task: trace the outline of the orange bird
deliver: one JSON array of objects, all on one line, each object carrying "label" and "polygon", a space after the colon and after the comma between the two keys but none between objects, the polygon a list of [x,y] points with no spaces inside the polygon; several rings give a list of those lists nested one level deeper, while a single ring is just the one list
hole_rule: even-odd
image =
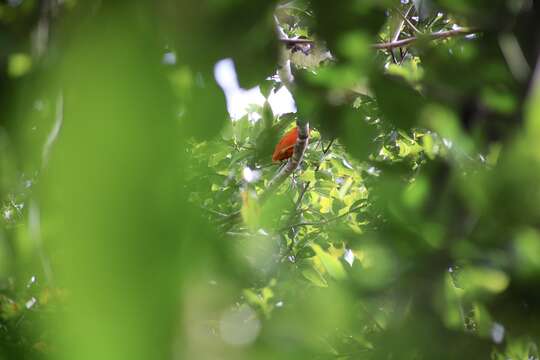
[{"label": "orange bird", "polygon": [[273,162],[276,162],[288,159],[292,156],[294,151],[294,147],[297,141],[298,137],[298,129],[296,126],[284,135],[276,146],[272,158]]}]

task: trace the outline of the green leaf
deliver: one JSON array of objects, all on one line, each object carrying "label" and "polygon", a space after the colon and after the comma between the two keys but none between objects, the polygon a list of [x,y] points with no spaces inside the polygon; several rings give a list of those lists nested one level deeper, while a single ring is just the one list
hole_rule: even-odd
[{"label": "green leaf", "polygon": [[336,258],[324,251],[320,246],[316,244],[311,245],[317,255],[325,269],[331,277],[337,280],[345,279],[346,273],[341,262]]},{"label": "green leaf", "polygon": [[509,286],[510,279],[506,273],[497,269],[484,267],[472,267],[463,269],[460,275],[460,280],[466,290],[474,296],[484,293],[497,294],[505,290]]}]

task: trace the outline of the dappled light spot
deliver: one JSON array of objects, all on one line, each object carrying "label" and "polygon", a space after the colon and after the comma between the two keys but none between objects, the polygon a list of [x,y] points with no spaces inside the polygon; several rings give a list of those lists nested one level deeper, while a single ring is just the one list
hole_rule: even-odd
[{"label": "dappled light spot", "polygon": [[177,61],[177,57],[175,52],[171,51],[164,52],[162,60],[163,64],[168,65],[176,65]]},{"label": "dappled light spot", "polygon": [[491,331],[491,335],[492,339],[496,344],[500,344],[503,342],[505,334],[505,330],[504,326],[498,323],[493,323]]},{"label": "dappled light spot", "polygon": [[346,262],[352,267],[355,259],[355,256],[352,250],[351,249],[347,249],[344,254],[343,257]]},{"label": "dappled light spot", "polygon": [[34,307],[35,304],[36,306],[37,300],[37,299],[33,297],[31,297],[25,304],[26,309],[30,309]]}]

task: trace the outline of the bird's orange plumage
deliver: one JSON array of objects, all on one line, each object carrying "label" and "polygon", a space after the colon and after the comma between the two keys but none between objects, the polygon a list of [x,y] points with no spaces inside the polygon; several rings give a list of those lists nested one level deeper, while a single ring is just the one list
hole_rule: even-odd
[{"label": "bird's orange plumage", "polygon": [[275,162],[284,160],[290,158],[293,154],[295,145],[297,141],[298,137],[298,129],[295,125],[295,127],[285,134],[280,141],[276,146],[273,154],[272,159]]}]

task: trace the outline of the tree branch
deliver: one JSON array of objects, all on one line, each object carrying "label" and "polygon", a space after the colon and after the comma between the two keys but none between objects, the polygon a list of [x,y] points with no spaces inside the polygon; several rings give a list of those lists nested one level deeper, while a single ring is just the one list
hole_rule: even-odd
[{"label": "tree branch", "polygon": [[[295,210],[298,210],[301,204],[301,202],[308,188],[311,184],[311,181],[308,181],[304,186],[301,192],[295,205]],[[335,137],[334,140],[333,138],[325,149],[323,149],[323,154],[319,163],[314,170],[316,172],[320,169],[321,165],[335,140]]]},{"label": "tree branch", "polygon": [[[452,29],[454,30],[443,31],[421,35],[384,43],[378,43],[370,45],[373,49],[385,50],[402,47],[406,47],[415,42],[419,40],[425,39],[432,40],[441,39],[450,37],[471,35],[470,34],[478,33],[478,29],[465,28]],[[314,40],[306,39],[288,39],[282,38],[279,39],[282,43],[291,45],[298,44],[313,44],[316,42]]]},{"label": "tree branch", "polygon": [[270,181],[266,190],[260,197],[260,201],[264,202],[283,182],[288,177],[298,168],[304,156],[309,140],[309,124],[306,122],[303,124],[297,121],[298,133],[298,138],[294,148],[294,151],[292,156],[287,162]]},{"label": "tree branch", "polygon": [[[305,122],[304,125],[297,121],[298,133],[298,139],[295,145],[293,155],[287,162],[270,181],[267,188],[259,197],[259,203],[261,204],[265,202],[277,189],[299,166],[303,158],[309,142],[309,123]],[[222,219],[222,223],[224,224],[228,223],[230,226],[238,221],[241,216],[241,211],[238,210],[226,216]]]},{"label": "tree branch", "polygon": [[479,32],[475,29],[464,28],[452,29],[454,30],[443,31],[427,34],[420,36],[415,36],[408,38],[397,40],[392,42],[384,43],[373,44],[371,48],[380,49],[391,49],[399,47],[407,47],[412,43],[422,39],[434,40],[457,36],[463,36]]},{"label": "tree branch", "polygon": [[279,41],[287,45],[306,44],[314,44],[315,42],[314,40],[301,38],[299,39],[284,38],[280,38]]}]

